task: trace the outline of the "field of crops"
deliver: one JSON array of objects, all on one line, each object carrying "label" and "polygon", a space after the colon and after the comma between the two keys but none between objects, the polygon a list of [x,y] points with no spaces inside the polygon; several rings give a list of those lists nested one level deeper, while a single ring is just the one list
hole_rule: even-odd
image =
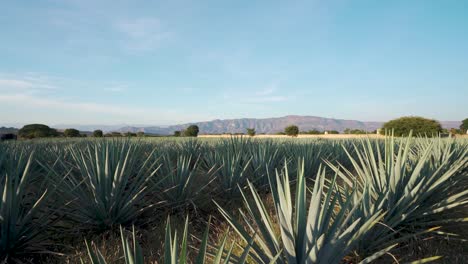
[{"label": "field of crops", "polygon": [[[60,139],[8,142],[0,143],[0,175],[2,200],[0,206],[0,263],[271,263],[401,263],[423,259],[430,261],[445,257],[446,263],[462,263],[468,260],[466,246],[467,232],[454,232],[466,227],[468,216],[468,139],[394,138],[389,137],[382,139],[262,139],[240,138],[206,139],[171,138],[135,139]],[[452,247],[455,242],[454,250],[446,251],[441,247],[422,249],[430,239]]]}]

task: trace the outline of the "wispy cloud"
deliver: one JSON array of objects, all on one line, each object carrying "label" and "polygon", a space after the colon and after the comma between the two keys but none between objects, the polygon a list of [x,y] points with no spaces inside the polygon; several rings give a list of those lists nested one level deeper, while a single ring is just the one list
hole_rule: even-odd
[{"label": "wispy cloud", "polygon": [[159,19],[153,18],[137,18],[139,19],[123,21],[117,24],[117,28],[124,33],[131,37],[136,38],[146,38],[154,33],[159,32],[161,28],[161,24]]},{"label": "wispy cloud", "polygon": [[131,50],[138,51],[148,51],[158,47],[162,41],[171,37],[173,33],[164,29],[160,20],[156,18],[135,18],[137,19],[126,20],[122,20],[115,23],[115,28],[127,38],[124,40],[125,46]]},{"label": "wispy cloud", "polygon": [[72,111],[78,111],[86,113],[116,114],[118,115],[129,116],[137,114],[141,114],[145,112],[143,109],[127,108],[126,107],[109,105],[93,103],[79,102],[68,101],[61,99],[54,99],[35,96],[27,94],[15,93],[17,94],[5,94],[0,95],[0,102],[7,102],[11,104],[22,103],[27,105],[30,107],[38,107],[52,109]]},{"label": "wispy cloud", "polygon": [[0,90],[24,90],[45,89],[57,89],[54,85],[44,82],[41,80],[34,80],[26,78],[22,79],[8,78],[0,78]]},{"label": "wispy cloud", "polygon": [[[158,124],[173,124],[181,122],[187,122],[203,118],[194,114],[181,113],[170,109],[163,109],[138,107],[127,105],[106,104],[100,103],[79,101],[61,98],[52,98],[24,93],[12,93],[10,94],[0,94],[0,104],[10,109],[14,108],[31,111],[31,115],[21,120],[0,120],[3,122],[27,122],[33,119],[40,122],[50,122],[55,123],[65,119],[73,123],[80,122],[84,124],[89,123],[107,123],[114,124],[127,121],[132,119],[135,123]],[[46,117],[43,113],[47,113]]]},{"label": "wispy cloud", "polygon": [[106,87],[105,86],[104,91],[117,93],[126,91],[127,89],[127,87],[126,86],[122,86],[118,85],[120,86],[112,86]]},{"label": "wispy cloud", "polygon": [[237,103],[246,104],[259,104],[266,103],[285,102],[291,99],[293,97],[290,95],[285,95],[281,94],[278,90],[278,86],[275,82],[262,89],[250,89],[246,91],[245,89],[239,89],[234,93],[225,93],[223,97],[225,100],[229,100]]}]

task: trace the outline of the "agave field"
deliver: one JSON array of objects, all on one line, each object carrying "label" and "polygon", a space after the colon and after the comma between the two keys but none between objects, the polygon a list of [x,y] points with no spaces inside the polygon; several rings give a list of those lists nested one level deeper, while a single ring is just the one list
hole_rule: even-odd
[{"label": "agave field", "polygon": [[2,199],[0,205],[0,263],[228,263],[422,263],[446,259],[447,263],[455,263],[451,252],[436,249],[415,255],[413,248],[418,248],[429,240],[457,241],[459,254],[466,253],[467,232],[462,232],[468,219],[468,139],[428,138],[341,139],[262,139],[235,137],[219,139],[160,138],[126,139],[57,139],[8,142],[0,143],[0,186]]}]

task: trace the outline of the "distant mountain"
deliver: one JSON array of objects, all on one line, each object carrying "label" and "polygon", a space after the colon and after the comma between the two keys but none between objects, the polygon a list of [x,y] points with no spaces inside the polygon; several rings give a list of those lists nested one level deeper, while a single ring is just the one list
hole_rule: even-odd
[{"label": "distant mountain", "polygon": [[[167,127],[152,126],[148,127],[126,126],[119,129],[118,132],[143,132],[153,134],[167,135],[171,134],[175,131],[179,131],[184,129],[190,125],[194,124],[198,126],[201,134],[243,133],[249,128],[255,128],[256,132],[269,134],[283,131],[286,126],[291,125],[297,125],[301,131],[306,131],[314,129],[322,131],[336,130],[342,133],[346,128],[355,129],[360,129],[368,131],[372,131],[382,127],[383,122],[366,122],[354,120],[337,119],[312,116],[306,116],[291,115],[283,117],[258,119],[250,118],[221,120],[217,119],[212,121],[200,122],[169,126]],[[442,121],[441,124],[445,128],[459,127],[460,122],[454,121]]]},{"label": "distant mountain", "polygon": [[117,131],[122,128],[126,126],[125,124],[109,125],[101,125],[97,124],[93,125],[89,125],[69,124],[58,124],[54,125],[49,126],[51,127],[59,130],[63,130],[69,128],[73,128],[77,129],[81,131],[92,131],[96,130],[111,131]]},{"label": "distant mountain", "polygon": [[[301,131],[306,131],[314,129],[322,131],[336,130],[342,132],[347,128],[354,129],[360,129],[368,131],[372,131],[381,127],[384,122],[367,122],[363,121],[339,119],[310,116],[289,115],[283,117],[258,119],[254,118],[230,119],[222,120],[218,119],[210,121],[183,124],[167,126],[156,126],[136,125],[132,126],[124,125],[62,125],[64,124],[50,126],[60,130],[67,128],[74,128],[83,131],[93,131],[97,129],[101,129],[105,132],[143,132],[147,134],[166,135],[170,135],[177,131],[183,130],[193,124],[197,125],[200,129],[201,134],[243,133],[245,133],[247,128],[254,128],[259,133],[271,134],[283,131],[286,126],[291,125],[297,125]],[[461,121],[439,121],[444,128],[459,128]],[[14,128],[0,127],[0,133],[17,133],[18,129]]]},{"label": "distant mountain", "polygon": [[13,134],[17,134],[18,131],[19,130],[13,127],[0,127],[0,134],[7,134],[11,133]]}]

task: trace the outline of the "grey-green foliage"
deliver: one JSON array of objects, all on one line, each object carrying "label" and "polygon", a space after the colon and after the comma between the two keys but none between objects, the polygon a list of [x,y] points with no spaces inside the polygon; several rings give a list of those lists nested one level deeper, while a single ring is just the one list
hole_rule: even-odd
[{"label": "grey-green foliage", "polygon": [[280,144],[271,140],[266,140],[262,141],[250,141],[247,146],[248,146],[248,152],[245,154],[250,156],[251,160],[250,164],[252,168],[252,175],[250,179],[259,188],[269,188],[268,186],[269,184],[268,175],[273,175],[276,168],[280,167],[284,164],[285,160],[284,156],[283,151]]},{"label": "grey-green foliage", "polygon": [[[246,241],[251,241],[252,233],[257,235],[252,245],[251,256],[258,263],[339,263],[372,228],[383,216],[383,212],[377,211],[365,218],[352,219],[350,213],[357,209],[358,204],[352,205],[351,199],[354,195],[354,191],[346,192],[341,192],[336,184],[336,177],[332,179],[330,183],[326,184],[325,170],[319,169],[312,193],[309,199],[304,172],[304,164],[302,160],[297,171],[295,196],[291,191],[287,164],[282,173],[276,172],[276,185],[271,185],[271,194],[273,198],[275,209],[273,217],[271,217],[268,209],[258,194],[253,184],[249,184],[251,198],[242,192],[247,210],[246,214],[241,212],[243,224],[230,213],[218,206],[221,213],[239,235]],[[276,233],[274,222],[280,226],[280,234]],[[379,254],[390,249],[388,248],[375,254]]]},{"label": "grey-green foliage", "polygon": [[330,163],[329,164],[349,187],[358,185],[357,193],[364,198],[357,204],[358,208],[354,212],[353,217],[367,218],[378,212],[386,212],[381,224],[377,227],[360,242],[358,248],[359,253],[364,255],[391,244],[397,241],[402,241],[419,233],[431,232],[435,226],[452,221],[457,222],[461,219],[452,219],[445,217],[441,213],[468,203],[468,191],[466,185],[468,175],[466,171],[468,164],[468,148],[462,148],[450,142],[408,138],[397,144],[394,138],[387,138],[384,145],[366,140],[354,147],[357,157],[349,157],[353,165],[352,168],[344,169]]},{"label": "grey-green foliage", "polygon": [[[61,185],[61,194],[67,203],[66,213],[68,220],[82,224],[81,228],[90,229],[108,229],[115,225],[127,225],[133,223],[144,210],[154,205],[155,201],[148,201],[144,196],[155,187],[151,183],[152,178],[158,170],[158,162],[151,153],[142,153],[148,149],[138,143],[127,140],[104,140],[102,141],[89,143],[83,146],[77,145],[68,148],[71,156],[71,161],[61,160],[64,167],[71,167]],[[63,172],[54,170],[55,174],[62,177]]]},{"label": "grey-green foliage", "polygon": [[178,155],[173,161],[169,155],[164,155],[161,159],[162,165],[156,174],[159,176],[154,179],[158,192],[161,197],[162,201],[168,202],[170,206],[175,207],[185,205],[192,205],[196,206],[197,201],[210,182],[212,181],[213,167],[207,171],[203,171],[199,169],[200,159],[198,158],[192,158],[192,156]]},{"label": "grey-green foliage", "polygon": [[46,210],[48,206],[48,199],[53,192],[53,188],[48,188],[42,184],[36,167],[34,163],[34,153],[27,151],[23,148],[13,146],[8,148],[0,146],[0,194],[2,198],[0,202],[0,261],[4,263],[21,262],[21,259],[31,254],[46,251],[50,240],[46,233],[54,219],[52,210]]},{"label": "grey-green foliage", "polygon": [[[466,187],[468,183],[468,141],[463,139],[423,138],[397,139],[389,137],[384,140],[373,139],[359,140],[278,139],[268,140],[249,138],[215,139],[159,138],[131,139],[48,139],[0,143],[0,180],[2,193],[0,241],[3,259],[8,255],[8,261],[22,258],[32,252],[47,252],[50,238],[83,230],[110,229],[114,226],[147,223],[165,216],[159,208],[144,214],[146,209],[163,202],[167,209],[173,209],[175,205],[197,204],[199,200],[210,203],[212,198],[221,204],[223,198],[239,197],[245,199],[246,209],[239,217],[230,211],[223,212],[247,245],[241,256],[230,256],[230,261],[234,263],[244,257],[257,262],[268,262],[277,257],[277,262],[318,263],[325,262],[336,263],[344,255],[357,254],[355,261],[361,260],[366,263],[376,259],[396,244],[416,235],[433,232],[435,226],[466,221],[466,216],[462,215],[454,219],[450,212],[468,203]],[[321,168],[320,174],[315,174],[324,158],[338,177],[337,182]],[[269,189],[274,205],[271,210],[257,192],[264,194],[265,187]],[[172,253],[178,246],[176,259],[180,259],[182,236],[175,242],[175,235],[171,233]],[[206,258],[216,261],[219,251],[211,252],[208,247]],[[289,189],[289,175],[299,173],[294,186]],[[221,263],[232,249],[228,248],[222,250]],[[306,181],[316,181],[311,191],[307,190]],[[53,224],[57,214],[60,218],[60,225]],[[285,166],[290,170],[279,171],[275,170]],[[233,237],[225,235],[224,244]],[[316,201],[311,208],[308,201]],[[188,254],[192,261],[195,254]]]},{"label": "grey-green foliage", "polygon": [[221,141],[214,151],[210,151],[205,154],[205,166],[208,168],[216,167],[215,174],[215,178],[214,182],[216,183],[220,193],[222,193],[224,198],[231,198],[236,196],[239,194],[239,190],[238,186],[244,187],[251,172],[252,174],[250,163],[252,158],[247,155],[247,146],[248,140],[241,138],[232,138],[229,140],[225,140]]}]

